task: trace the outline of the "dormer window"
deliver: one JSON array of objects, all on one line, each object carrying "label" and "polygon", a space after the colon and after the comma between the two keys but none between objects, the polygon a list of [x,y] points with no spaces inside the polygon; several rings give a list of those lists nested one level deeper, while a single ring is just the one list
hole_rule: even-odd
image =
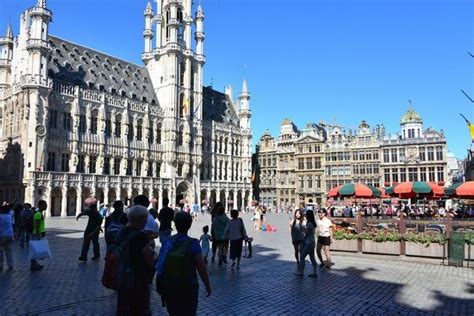
[{"label": "dormer window", "polygon": [[88,85],[90,89],[93,89],[94,88],[94,84],[92,82],[88,82]]},{"label": "dormer window", "polygon": [[111,93],[115,95],[116,93],[116,89],[115,88],[111,88]]},{"label": "dormer window", "polygon": [[126,92],[125,91],[121,91],[121,95],[122,97],[126,97]]},{"label": "dormer window", "polygon": [[104,85],[99,85],[99,91],[102,92],[104,91]]},{"label": "dormer window", "polygon": [[147,98],[146,97],[142,97],[142,102],[147,102]]},{"label": "dormer window", "polygon": [[132,95],[132,99],[136,99],[137,97],[137,96],[134,92]]}]

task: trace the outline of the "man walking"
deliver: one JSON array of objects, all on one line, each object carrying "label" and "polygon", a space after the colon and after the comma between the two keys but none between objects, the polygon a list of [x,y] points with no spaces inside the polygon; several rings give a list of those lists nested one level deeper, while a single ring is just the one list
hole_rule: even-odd
[{"label": "man walking", "polygon": [[34,212],[31,207],[31,204],[25,202],[24,207],[20,212],[19,221],[19,231],[20,245],[22,248],[26,245],[27,247],[29,244],[30,238],[30,234],[31,234],[34,228]]},{"label": "man walking", "polygon": [[172,228],[172,222],[174,218],[174,210],[169,207],[169,199],[167,198],[163,198],[163,207],[160,211],[158,217],[159,223],[160,221],[159,235],[160,243],[163,244],[165,240],[171,236]]},{"label": "man walking", "polygon": [[93,244],[93,249],[94,255],[91,260],[99,260],[100,256],[99,236],[103,219],[99,212],[97,208],[97,200],[94,198],[88,198],[85,202],[87,210],[86,212],[79,214],[76,218],[77,221],[81,216],[86,215],[89,217],[87,225],[84,233],[84,237],[81,255],[79,258],[80,261],[87,261],[87,257],[90,246],[91,240]]},{"label": "man walking", "polygon": [[[38,203],[38,208],[35,212],[33,218],[34,224],[34,228],[32,233],[32,237],[37,240],[39,240],[45,237],[45,224],[43,212],[47,209],[47,205],[46,201],[42,200],[41,199]],[[43,266],[38,263],[37,260],[33,259],[31,261],[30,267],[30,271],[39,271],[43,269]]]}]

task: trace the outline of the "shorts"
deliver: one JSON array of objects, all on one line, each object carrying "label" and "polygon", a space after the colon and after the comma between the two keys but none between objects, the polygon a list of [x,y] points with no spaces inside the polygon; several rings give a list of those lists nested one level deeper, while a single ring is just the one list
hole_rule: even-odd
[{"label": "shorts", "polygon": [[330,246],[331,242],[331,241],[330,237],[318,236],[318,243],[324,246]]}]

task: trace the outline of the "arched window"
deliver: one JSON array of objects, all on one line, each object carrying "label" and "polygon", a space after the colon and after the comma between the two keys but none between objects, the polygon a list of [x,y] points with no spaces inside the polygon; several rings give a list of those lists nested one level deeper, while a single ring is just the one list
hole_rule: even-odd
[{"label": "arched window", "polygon": [[128,137],[129,140],[133,140],[134,136],[134,131],[133,116],[129,116]]},{"label": "arched window", "polygon": [[151,143],[149,144],[153,143],[154,133],[153,126],[151,123],[149,126],[148,142]]},{"label": "arched window", "polygon": [[224,153],[226,154],[228,153],[227,149],[228,151],[228,139],[226,136],[224,143]]},{"label": "arched window", "polygon": [[186,71],[185,63],[183,62],[181,63],[180,64],[180,68],[179,85],[184,86],[185,76],[185,69]]},{"label": "arched window", "polygon": [[223,147],[223,137],[221,136],[219,140],[219,153],[222,153]]},{"label": "arched window", "polygon": [[223,165],[223,161],[219,161],[219,180],[222,180],[222,173]]},{"label": "arched window", "polygon": [[170,32],[170,28],[169,24],[171,15],[169,8],[166,12],[166,41],[169,41]]},{"label": "arched window", "polygon": [[236,140],[235,149],[235,154],[236,156],[240,156],[239,153],[239,144],[240,146],[239,141],[240,140]]},{"label": "arched window", "polygon": [[96,135],[98,130],[98,112],[97,110],[93,110],[91,114],[91,123],[90,130],[91,134],[92,134]]},{"label": "arched window", "polygon": [[157,144],[161,144],[161,124],[158,124],[157,129],[156,136],[156,140]]},{"label": "arched window", "polygon": [[121,130],[122,118],[120,114],[118,114],[115,118],[115,137],[121,138]]},{"label": "arched window", "polygon": [[143,123],[142,119],[139,119],[137,123],[137,140],[140,141],[142,140],[143,128]]},{"label": "arched window", "polygon": [[179,99],[179,117],[182,118],[183,118],[186,111],[185,105],[186,107],[186,105],[184,101],[184,93],[181,93]]},{"label": "arched window", "polygon": [[183,144],[183,129],[182,125],[179,129],[177,137],[177,144],[178,146],[182,146]]}]

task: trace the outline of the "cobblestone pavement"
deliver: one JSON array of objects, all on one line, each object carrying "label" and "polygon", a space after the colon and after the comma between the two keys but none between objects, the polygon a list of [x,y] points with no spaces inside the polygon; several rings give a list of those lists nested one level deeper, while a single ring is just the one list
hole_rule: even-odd
[{"label": "cobblestone pavement", "polygon": [[[251,229],[250,217],[245,215],[245,222],[250,235],[254,237],[254,258],[244,259],[240,270],[210,264],[209,269],[214,293],[207,299],[202,286],[198,313],[212,315],[224,314],[257,315],[370,314],[374,315],[419,314],[474,315],[474,269],[448,267],[435,264],[402,261],[395,257],[351,256],[335,255],[334,260],[336,264],[332,270],[320,271],[317,279],[299,278],[293,275],[295,267],[287,224],[288,217],[283,214],[271,214],[267,220],[277,226],[278,232],[256,232]],[[47,234],[54,257],[44,262],[44,271],[31,273],[26,259],[27,251],[20,248],[17,241],[14,245],[15,270],[0,273],[0,315],[89,315],[96,314],[113,315],[115,307],[115,292],[103,288],[100,281],[104,261],[82,263],[78,261],[82,235],[87,219],[83,218],[78,223],[73,219],[55,219],[47,220]],[[204,216],[194,223],[191,235],[199,238],[201,227],[210,222],[209,216]],[[154,315],[165,314],[157,294],[152,290],[152,310]]]}]

